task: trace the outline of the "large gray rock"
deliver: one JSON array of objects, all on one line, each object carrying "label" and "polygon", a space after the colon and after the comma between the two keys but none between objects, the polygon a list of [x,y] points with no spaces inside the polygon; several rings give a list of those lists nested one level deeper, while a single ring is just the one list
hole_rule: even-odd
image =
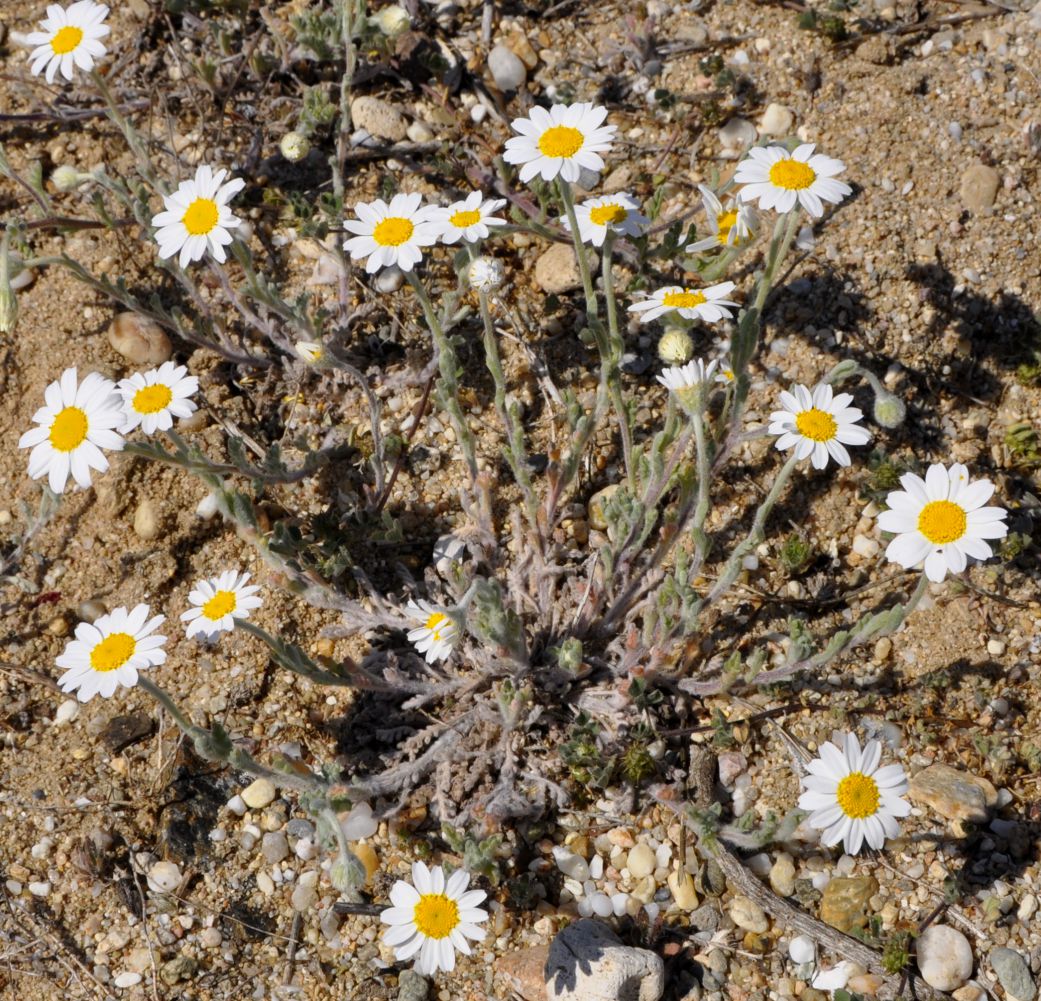
[{"label": "large gray rock", "polygon": [[917,938],[916,953],[919,969],[924,980],[937,990],[948,992],[958,989],[966,983],[972,975],[973,957],[971,946],[967,938],[958,930],[942,924],[932,924]]},{"label": "large gray rock", "polygon": [[546,966],[547,996],[550,1001],[659,1001],[664,991],[664,963],[658,955],[647,950],[625,946],[608,926],[591,919],[583,919],[562,930],[552,941]]},{"label": "large gray rock", "polygon": [[1004,947],[992,949],[989,956],[991,964],[1007,995],[1015,1001],[1034,1001],[1037,991],[1030,969],[1022,955],[1018,952]]}]

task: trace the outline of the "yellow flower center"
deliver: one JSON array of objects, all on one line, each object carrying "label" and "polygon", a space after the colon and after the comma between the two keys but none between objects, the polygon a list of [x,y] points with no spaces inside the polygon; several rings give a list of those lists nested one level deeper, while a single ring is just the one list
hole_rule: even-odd
[{"label": "yellow flower center", "polygon": [[618,204],[605,204],[591,209],[589,214],[590,220],[594,225],[601,226],[605,226],[610,224],[623,222],[626,218],[628,213],[624,207]]},{"label": "yellow flower center", "polygon": [[662,301],[662,305],[669,308],[683,309],[684,308],[694,308],[706,302],[706,297],[700,292],[684,291],[678,292],[669,292],[664,295]]},{"label": "yellow flower center", "polygon": [[237,601],[235,592],[227,590],[218,590],[202,607],[202,615],[212,621],[216,621],[231,613],[236,609]]},{"label": "yellow flower center", "polygon": [[574,127],[559,125],[547,129],[538,140],[538,146],[541,153],[548,157],[555,158],[566,158],[574,156],[581,148],[585,140],[583,133]]},{"label": "yellow flower center", "polygon": [[946,500],[937,500],[926,504],[920,512],[918,520],[918,529],[931,544],[940,545],[955,542],[965,535],[967,527],[967,516],[965,510],[956,503]]},{"label": "yellow flower center", "polygon": [[81,28],[74,26],[67,26],[60,29],[52,38],[50,44],[55,55],[65,55],[75,50],[83,39],[84,33]]},{"label": "yellow flower center", "polygon": [[389,217],[378,223],[373,232],[373,239],[381,246],[399,246],[407,241],[412,236],[415,227],[411,221],[402,217]]},{"label": "yellow flower center", "polygon": [[132,406],[137,413],[144,414],[154,414],[159,412],[169,405],[172,399],[172,392],[169,387],[163,384],[156,384],[138,390],[133,397]]},{"label": "yellow flower center", "polygon": [[62,452],[71,452],[81,445],[88,435],[88,421],[86,413],[78,407],[66,407],[57,414],[51,426],[49,437],[52,447],[56,450]]},{"label": "yellow flower center", "polygon": [[435,612],[430,615],[426,621],[426,628],[430,630],[435,641],[440,641],[442,637],[441,634],[441,624],[447,622],[447,616],[439,612]]},{"label": "yellow flower center", "polygon": [[207,235],[216,227],[219,216],[219,212],[216,202],[207,198],[196,198],[188,207],[182,219],[183,224],[191,236]]},{"label": "yellow flower center", "polygon": [[801,190],[810,187],[816,179],[816,172],[806,164],[792,159],[784,159],[776,163],[770,168],[769,175],[771,183],[778,187],[789,190]]},{"label": "yellow flower center", "polygon": [[817,442],[826,442],[832,440],[835,436],[837,429],[836,421],[830,414],[815,407],[811,408],[796,415],[796,427],[802,436]]},{"label": "yellow flower center", "polygon": [[460,922],[458,904],[443,894],[423,894],[414,909],[414,922],[420,934],[430,939],[442,939],[448,937]]},{"label": "yellow flower center", "polygon": [[134,653],[136,648],[136,641],[130,634],[123,632],[117,632],[109,635],[94,647],[90,655],[91,666],[94,671],[103,673],[118,669],[124,665]]},{"label": "yellow flower center", "polygon": [[863,819],[876,813],[880,803],[880,793],[878,785],[874,779],[859,772],[853,772],[844,777],[838,784],[836,795],[838,804],[848,818]]},{"label": "yellow flower center", "polygon": [[732,381],[735,379],[735,375],[732,369],[728,368],[720,369],[720,374],[728,381]]},{"label": "yellow flower center", "polygon": [[464,229],[481,222],[481,214],[479,210],[465,211],[461,210],[452,214],[449,219],[450,223],[457,228]]},{"label": "yellow flower center", "polygon": [[[728,242],[730,232],[736,223],[738,218],[738,212],[735,210],[721,212],[717,216],[717,226],[719,243],[724,244]],[[735,246],[737,242],[735,239]]]}]

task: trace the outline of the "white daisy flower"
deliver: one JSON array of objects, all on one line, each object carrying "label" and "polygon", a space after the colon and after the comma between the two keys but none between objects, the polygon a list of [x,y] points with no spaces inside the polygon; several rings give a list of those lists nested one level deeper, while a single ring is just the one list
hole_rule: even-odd
[{"label": "white daisy flower", "polygon": [[298,356],[307,363],[312,365],[317,363],[323,358],[323,349],[321,343],[314,341],[300,341],[295,344],[295,349]]},{"label": "white daisy flower", "polygon": [[851,460],[845,445],[864,445],[871,439],[870,432],[856,424],[864,415],[859,408],[849,406],[854,397],[846,393],[834,395],[831,385],[820,384],[811,391],[803,385],[794,385],[791,392],[781,391],[780,398],[783,409],[770,414],[769,434],[777,435],[776,449],[786,450],[794,446],[799,460],[811,457],[813,468],[824,469],[830,456],[841,466],[850,466]]},{"label": "white daisy flower", "polygon": [[616,131],[616,126],[602,124],[608,115],[605,108],[582,102],[569,105],[556,104],[548,111],[540,107],[532,108],[529,118],[517,118],[512,123],[512,128],[519,134],[506,141],[504,159],[508,163],[521,165],[520,180],[525,184],[538,174],[546,181],[551,181],[559,175],[567,182],[576,183],[583,167],[593,171],[601,171],[605,163],[599,154],[609,150]]},{"label": "white daisy flower", "polygon": [[820,217],[824,211],[822,201],[837,204],[853,191],[848,184],[833,179],[846,168],[842,161],[820,154],[814,154],[815,144],[801,144],[790,155],[784,147],[777,145],[751,148],[738,166],[733,180],[743,186],[738,193],[742,201],[757,201],[761,209],[774,209],[780,213],[790,212],[799,203],[812,217]]},{"label": "white daisy flower", "polygon": [[410,599],[407,610],[410,615],[423,624],[411,630],[406,634],[419,653],[424,654],[426,662],[430,664],[448,657],[452,652],[459,635],[455,621],[442,610],[425,601],[416,602]]},{"label": "white daisy flower", "polygon": [[422,196],[418,193],[394,195],[389,205],[381,199],[368,203],[357,203],[353,208],[359,219],[344,222],[345,229],[356,235],[345,241],[344,247],[353,260],[366,258],[366,272],[374,273],[384,267],[395,265],[403,271],[410,271],[422,258],[421,248],[436,244],[440,230],[433,220],[434,206],[421,206]]},{"label": "white daisy flower", "polygon": [[821,839],[825,847],[843,842],[846,853],[857,855],[865,841],[873,849],[881,849],[886,839],[898,836],[900,831],[897,818],[908,817],[911,807],[901,796],[908,790],[907,778],[901,765],[880,766],[881,746],[877,740],[869,740],[862,751],[855,734],[835,733],[832,742],[822,743],[819,756],[806,765],[807,774],[800,780],[804,790],[798,801],[799,808],[810,812],[808,822],[811,827],[823,831]]},{"label": "white daisy flower", "polygon": [[140,425],[146,436],[172,428],[174,417],[183,419],[191,416],[199,407],[189,398],[198,391],[199,383],[197,377],[187,375],[187,368],[168,361],[158,368],[142,373],[137,373],[120,381],[117,390],[122,397],[126,422],[120,430],[125,435]]},{"label": "white daisy flower", "polygon": [[189,638],[200,636],[209,641],[214,640],[221,631],[233,631],[237,619],[247,619],[251,611],[262,606],[262,599],[255,596],[261,587],[247,584],[251,574],[229,570],[215,577],[200,581],[188,596],[192,607],[180,615],[181,621],[189,623],[185,632]]},{"label": "white daisy flower", "polygon": [[970,481],[966,466],[957,462],[948,468],[941,464],[931,464],[924,479],[908,472],[899,479],[905,490],[890,492],[885,501],[890,509],[879,514],[878,525],[884,531],[897,533],[886,549],[887,558],[908,569],[924,564],[925,575],[933,582],[943,581],[947,572],[960,573],[966,568],[968,556],[985,561],[994,554],[986,540],[1003,538],[1007,535],[1006,510],[996,506],[984,506],[994,492],[994,485],[988,480]]},{"label": "white daisy flower", "polygon": [[678,393],[688,390],[702,387],[713,377],[718,366],[718,360],[713,359],[706,365],[702,359],[694,359],[683,365],[666,368],[656,377],[658,381],[672,391]]},{"label": "white daisy flower", "polygon": [[155,237],[159,245],[159,257],[165,260],[179,253],[179,263],[182,268],[194,261],[200,260],[208,250],[219,263],[226,261],[225,247],[233,242],[232,230],[241,226],[241,220],[232,213],[228,206],[230,199],[245,187],[245,181],[239,178],[223,183],[228,171],[223,168],[214,172],[209,165],[201,165],[197,169],[194,179],[182,181],[175,192],[164,197],[165,210],[152,217],[151,223],[157,230]]},{"label": "white daisy flower", "polygon": [[120,607],[96,619],[94,623],[81,622],[75,629],[75,637],[56,660],[56,665],[67,670],[58,681],[63,692],[77,692],[78,701],[85,702],[100,693],[105,699],[111,697],[118,686],[132,687],[137,684],[139,671],[164,664],[167,654],[162,648],[166,641],[164,635],[152,635],[166,618],[161,614],[149,619],[149,606],[142,603],[130,610]]},{"label": "white daisy flower", "polygon": [[33,415],[33,422],[41,426],[26,431],[19,439],[19,448],[31,448],[28,467],[29,476],[35,480],[47,474],[50,487],[55,493],[62,493],[70,474],[80,487],[85,488],[91,485],[91,469],[104,472],[109,464],[101,449],[121,451],[125,442],[117,430],[124,422],[122,401],[113,382],[97,373],[90,373],[78,384],[76,368],[69,368],[45,389],[45,405]]},{"label": "white daisy flower", "polygon": [[40,30],[29,33],[26,37],[27,44],[35,47],[30,55],[32,75],[39,75],[44,71],[47,82],[51,84],[59,71],[66,80],[72,81],[74,67],[88,72],[93,69],[96,60],[104,56],[107,50],[100,40],[109,34],[111,28],[103,23],[109,12],[109,8],[92,0],[78,0],[67,8],[51,3],[47,8],[47,17],[40,22]]},{"label": "white daisy flower", "polygon": [[737,307],[738,303],[725,298],[735,287],[734,282],[724,282],[701,290],[676,286],[671,286],[657,290],[644,300],[628,307],[628,311],[642,313],[641,322],[648,322],[674,309],[685,319],[699,319],[711,323],[733,316],[727,307]]},{"label": "white daisy flower", "polygon": [[702,194],[703,206],[713,235],[686,246],[686,252],[697,252],[723,246],[737,247],[744,244],[755,235],[758,219],[754,207],[734,199],[729,200],[725,206],[711,189],[703,184],[698,186]]},{"label": "white daisy flower", "polygon": [[483,890],[467,890],[471,876],[464,869],[456,870],[447,879],[440,865],[429,869],[421,860],[412,864],[412,885],[402,880],[396,882],[389,895],[393,906],[381,912],[380,921],[390,927],[383,934],[385,944],[394,948],[396,960],[403,961],[417,955],[414,967],[419,974],[430,976],[440,970],[451,972],[455,967],[455,949],[469,956],[472,951],[466,939],[482,941],[487,932],[477,924],[487,920],[488,913],[477,906],[487,897]]},{"label": "white daisy flower", "polygon": [[[581,241],[599,247],[603,245],[609,230],[615,234],[636,237],[641,236],[642,228],[651,221],[639,211],[638,205],[629,194],[620,194],[601,196],[587,200],[575,207]],[[570,232],[570,220],[565,216],[559,219],[564,228]]]},{"label": "white daisy flower", "polygon": [[720,361],[718,370],[715,375],[715,382],[727,385],[732,384],[736,378],[736,374],[732,368]]},{"label": "white daisy flower", "polygon": [[506,199],[484,199],[481,191],[474,191],[464,200],[458,201],[447,207],[433,207],[430,212],[430,219],[437,227],[440,240],[446,244],[453,244],[461,240],[472,243],[488,237],[492,226],[505,226],[508,220],[493,214],[506,204]]}]

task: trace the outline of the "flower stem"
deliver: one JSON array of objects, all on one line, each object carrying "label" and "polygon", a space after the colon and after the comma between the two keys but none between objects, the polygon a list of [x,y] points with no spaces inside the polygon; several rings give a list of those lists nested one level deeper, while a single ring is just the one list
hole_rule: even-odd
[{"label": "flower stem", "polygon": [[586,249],[581,237],[576,215],[573,192],[569,183],[558,177],[558,188],[569,224],[585,297],[588,320],[596,320],[599,316],[598,303],[593,285]]},{"label": "flower stem", "polygon": [[458,396],[458,378],[459,364],[457,355],[449,337],[445,333],[423,284],[413,271],[409,270],[405,274],[421,305],[427,325],[433,337],[437,351],[442,387],[441,398],[451,420],[473,482],[476,486],[478,475],[475,439],[462,411]]},{"label": "flower stem", "polygon": [[798,462],[796,455],[792,453],[776,478],[768,494],[757,511],[751,528],[747,536],[734,550],[719,576],[715,585],[706,597],[705,605],[711,604],[727,592],[740,572],[743,558],[757,545],[762,541],[766,521],[781,495]]}]

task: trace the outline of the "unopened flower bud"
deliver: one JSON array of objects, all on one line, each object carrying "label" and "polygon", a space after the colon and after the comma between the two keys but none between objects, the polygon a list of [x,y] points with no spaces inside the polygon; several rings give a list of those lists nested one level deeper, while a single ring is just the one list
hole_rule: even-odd
[{"label": "unopened flower bud", "polygon": [[683,365],[692,358],[694,345],[693,341],[687,330],[681,327],[669,327],[664,332],[659,342],[658,348],[659,356],[666,365],[675,366]]},{"label": "unopened flower bud", "polygon": [[883,391],[876,394],[873,413],[874,419],[879,425],[888,429],[895,429],[903,423],[906,417],[906,406],[902,400],[894,394]]},{"label": "unopened flower bud", "polygon": [[468,280],[471,288],[478,292],[489,293],[498,289],[502,286],[505,274],[503,265],[500,261],[491,257],[483,256],[475,259],[470,265],[468,271]]},{"label": "unopened flower bud", "polygon": [[90,179],[91,175],[83,173],[68,165],[60,165],[52,172],[51,181],[60,192],[71,192],[86,180]]},{"label": "unopened flower bud", "polygon": [[383,34],[390,38],[396,37],[409,29],[411,25],[411,20],[407,11],[399,5],[393,4],[381,9],[372,16],[372,20]]},{"label": "unopened flower bud", "polygon": [[298,162],[304,159],[310,151],[311,147],[309,139],[304,135],[294,130],[284,135],[280,143],[280,151],[284,158],[291,162]]}]

